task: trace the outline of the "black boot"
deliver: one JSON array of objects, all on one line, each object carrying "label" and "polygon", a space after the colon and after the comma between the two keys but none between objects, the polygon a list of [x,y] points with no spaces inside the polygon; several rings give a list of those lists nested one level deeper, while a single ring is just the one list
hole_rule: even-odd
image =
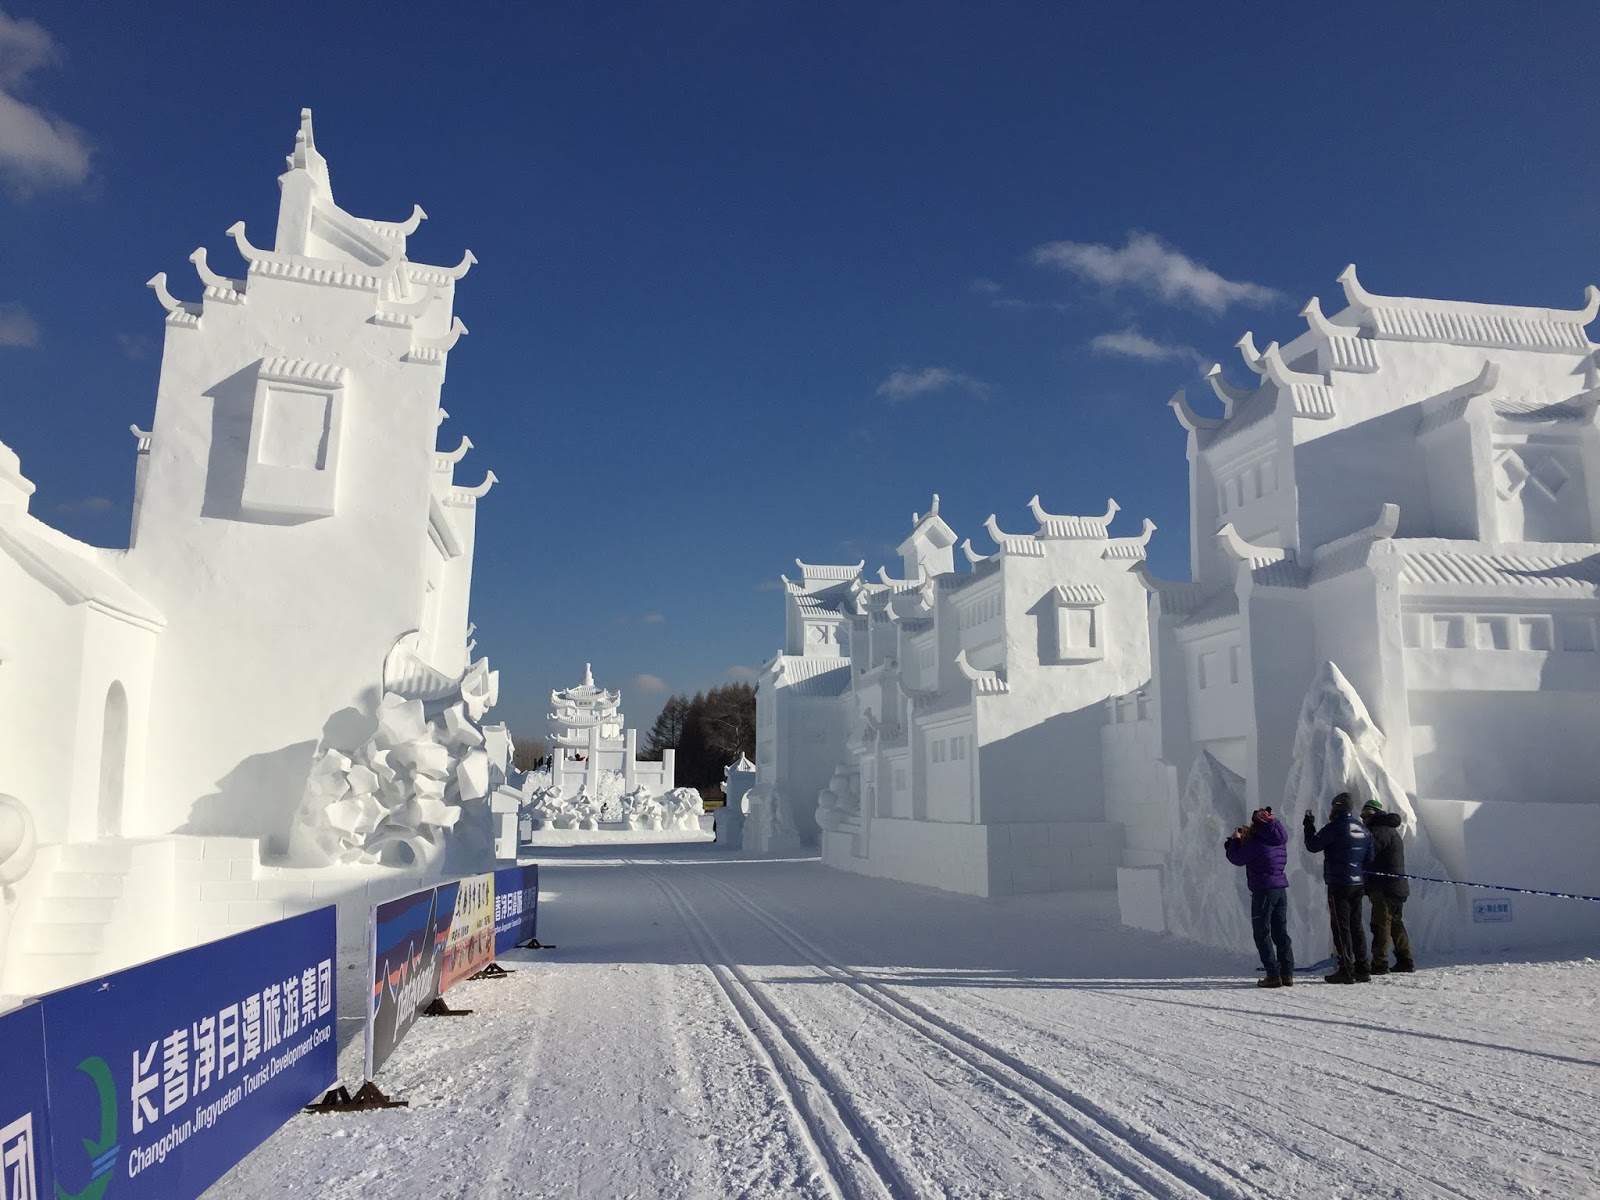
[{"label": "black boot", "polygon": [[1413,973],[1415,970],[1414,964],[1408,960],[1404,962],[1397,962],[1392,969],[1395,973]]},{"label": "black boot", "polygon": [[1336,984],[1354,984],[1356,981],[1354,976],[1349,972],[1342,968],[1334,973],[1324,977],[1325,983]]},{"label": "black boot", "polygon": [[1258,988],[1276,988],[1281,986],[1279,977],[1275,975],[1267,975],[1255,983]]},{"label": "black boot", "polygon": [[1375,976],[1386,975],[1390,970],[1387,963],[1374,963],[1370,969],[1370,974]]},{"label": "black boot", "polygon": [[1291,987],[1294,983],[1293,975],[1290,973],[1285,973],[1279,976],[1281,986],[1286,987]]}]

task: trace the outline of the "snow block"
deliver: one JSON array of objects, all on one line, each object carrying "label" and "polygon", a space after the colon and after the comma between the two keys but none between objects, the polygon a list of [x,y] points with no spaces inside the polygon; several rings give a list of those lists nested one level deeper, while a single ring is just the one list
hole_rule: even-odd
[{"label": "snow block", "polygon": [[1151,867],[1121,867],[1117,869],[1116,880],[1120,919],[1123,924],[1160,933],[1167,932],[1164,913],[1162,867]]}]

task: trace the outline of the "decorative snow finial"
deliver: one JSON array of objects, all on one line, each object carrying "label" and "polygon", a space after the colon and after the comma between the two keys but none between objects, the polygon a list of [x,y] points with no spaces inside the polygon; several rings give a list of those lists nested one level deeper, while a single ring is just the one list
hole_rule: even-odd
[{"label": "decorative snow finial", "polygon": [[1261,354],[1256,348],[1253,337],[1253,332],[1247,330],[1235,343],[1248,367],[1258,375],[1263,373],[1263,369],[1260,364]]},{"label": "decorative snow finial", "polygon": [[201,305],[180,301],[171,294],[167,286],[167,276],[165,272],[159,272],[146,282],[146,286],[154,291],[163,308],[170,314],[181,311],[196,316],[201,312]]},{"label": "decorative snow finial", "polygon": [[973,548],[969,539],[963,539],[960,545],[960,547],[971,566],[975,566],[983,562],[988,561],[989,556],[978,555]]},{"label": "decorative snow finial", "polygon": [[591,668],[591,664],[586,662],[584,672],[583,686],[587,687],[591,687],[595,686]]},{"label": "decorative snow finial", "polygon": [[1253,395],[1256,391],[1237,388],[1227,382],[1220,364],[1214,363],[1206,372],[1204,376],[1217,397],[1224,405],[1225,418],[1231,416],[1234,408]]},{"label": "decorative snow finial", "polygon": [[237,294],[240,286],[240,282],[221,275],[210,269],[207,259],[208,251],[203,246],[196,249],[189,257],[203,285],[223,293]]},{"label": "decorative snow finial", "polygon": [[1355,265],[1351,263],[1336,277],[1345,292],[1347,303],[1353,307],[1368,309],[1375,307],[1376,298],[1363,287],[1358,279]]},{"label": "decorative snow finial", "polygon": [[463,435],[457,448],[452,451],[436,451],[436,455],[440,464],[454,464],[460,462],[469,450],[473,448],[474,444],[469,437]]},{"label": "decorative snow finial", "polygon": [[939,516],[940,498],[938,493],[933,493],[931,506],[928,516]]},{"label": "decorative snow finial", "polygon": [[248,262],[252,262],[271,259],[271,255],[267,252],[259,249],[250,243],[246,235],[246,224],[242,220],[234,223],[224,232],[234,240],[241,256]]},{"label": "decorative snow finial", "polygon": [[437,414],[436,421],[436,427],[442,424],[444,420],[448,419],[449,415],[447,411],[442,407],[440,407]]},{"label": "decorative snow finial", "polygon": [[[1214,418],[1204,417],[1193,410],[1188,402],[1185,389],[1178,389],[1169,400],[1168,404],[1183,427],[1191,433],[1200,430],[1212,430],[1221,426],[1224,421]],[[1220,375],[1220,365],[1213,364],[1213,371]]]}]

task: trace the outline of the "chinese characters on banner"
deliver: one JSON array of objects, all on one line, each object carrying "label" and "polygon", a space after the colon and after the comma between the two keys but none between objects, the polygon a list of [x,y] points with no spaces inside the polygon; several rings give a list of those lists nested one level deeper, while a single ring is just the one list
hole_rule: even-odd
[{"label": "chinese characters on banner", "polygon": [[491,874],[467,877],[459,881],[441,969],[439,994],[444,995],[452,986],[492,963],[495,955],[495,877]]},{"label": "chinese characters on banner", "polygon": [[500,869],[494,873],[494,948],[496,956],[534,940],[537,932],[538,871],[537,864]]},{"label": "chinese characters on banner", "polygon": [[[195,1198],[336,1079],[334,968],[336,913],[331,907],[256,929],[54,993],[17,1015],[34,1014],[43,1031],[45,1052],[39,1078],[48,1106],[31,1111],[32,1147],[25,1150],[13,1130],[12,1056],[6,1053],[6,1083],[0,1113],[5,1122],[0,1155],[8,1170],[30,1158],[38,1175],[37,1196],[159,1197],[164,1200]],[[8,1172],[2,1200],[35,1197]],[[18,1100],[28,1095],[28,1079],[17,1073]],[[0,1049],[7,1049],[10,1021],[0,1027]]]}]

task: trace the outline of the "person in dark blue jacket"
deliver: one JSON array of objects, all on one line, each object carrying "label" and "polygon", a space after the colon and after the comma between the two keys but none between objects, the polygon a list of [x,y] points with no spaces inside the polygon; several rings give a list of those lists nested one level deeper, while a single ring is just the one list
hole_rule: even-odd
[{"label": "person in dark blue jacket", "polygon": [[1287,831],[1270,806],[1254,811],[1251,824],[1237,828],[1224,844],[1225,856],[1231,864],[1245,867],[1252,904],[1252,932],[1266,974],[1256,986],[1265,988],[1292,986],[1294,969],[1291,938],[1287,926]]},{"label": "person in dark blue jacket", "polygon": [[1374,849],[1370,833],[1352,810],[1352,797],[1347,793],[1339,793],[1332,801],[1329,821],[1320,831],[1316,828],[1314,812],[1308,808],[1304,816],[1305,847],[1308,851],[1323,854],[1323,877],[1328,890],[1330,922],[1338,968],[1334,973],[1325,977],[1325,982],[1343,984],[1370,981],[1370,965],[1362,912],[1366,868],[1373,860]]}]

